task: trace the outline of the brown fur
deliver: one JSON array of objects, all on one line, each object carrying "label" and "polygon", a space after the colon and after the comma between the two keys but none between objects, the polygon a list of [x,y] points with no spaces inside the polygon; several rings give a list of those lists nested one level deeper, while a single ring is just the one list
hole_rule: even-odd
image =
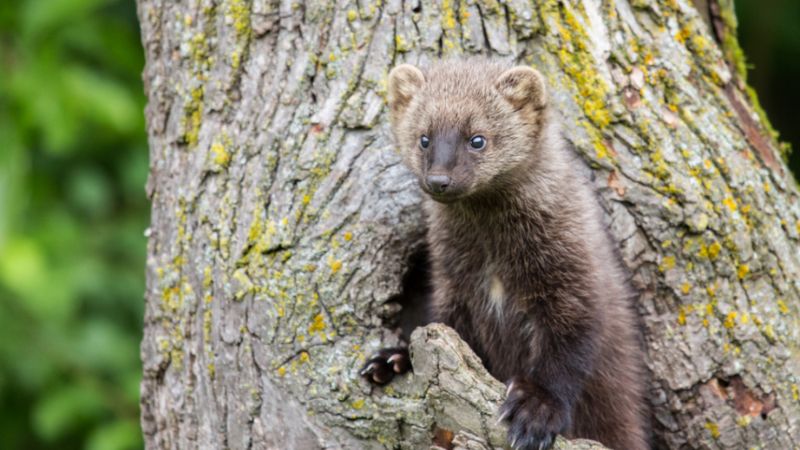
[{"label": "brown fur", "polygon": [[[519,448],[548,448],[555,433],[593,439],[618,450],[648,449],[645,413],[643,365],[631,295],[592,192],[572,166],[570,152],[560,134],[555,114],[547,107],[546,87],[540,74],[529,68],[510,68],[483,60],[446,61],[423,72],[406,64],[393,69],[389,79],[389,95],[393,133],[407,166],[419,177],[421,187],[435,197],[426,199],[435,319],[454,327],[476,352],[493,375],[510,383],[509,396],[500,413],[509,424],[509,440]],[[424,181],[433,173],[449,176],[451,183],[444,194],[433,194]],[[487,146],[479,152],[467,147],[471,136],[486,136]],[[423,150],[418,143],[423,134],[431,139],[431,147]]]}]

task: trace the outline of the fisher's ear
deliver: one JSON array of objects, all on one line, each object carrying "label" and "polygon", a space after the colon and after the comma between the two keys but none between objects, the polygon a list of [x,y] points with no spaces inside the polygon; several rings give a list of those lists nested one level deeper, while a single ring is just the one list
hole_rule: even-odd
[{"label": "fisher's ear", "polygon": [[393,116],[400,116],[405,111],[414,95],[421,90],[425,83],[425,79],[423,74],[419,69],[412,65],[408,64],[401,64],[393,69],[389,74],[388,83],[388,98],[389,106]]},{"label": "fisher's ear", "polygon": [[547,97],[546,86],[542,75],[535,69],[525,66],[518,66],[507,70],[500,75],[495,82],[495,89],[509,101],[514,106],[518,108],[527,105],[529,105],[535,109],[541,109],[547,104]]}]

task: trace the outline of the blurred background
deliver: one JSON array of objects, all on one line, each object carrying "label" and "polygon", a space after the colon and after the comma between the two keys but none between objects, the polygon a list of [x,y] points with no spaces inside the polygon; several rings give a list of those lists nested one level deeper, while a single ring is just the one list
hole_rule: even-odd
[{"label": "blurred background", "polygon": [[148,156],[143,115],[145,101],[141,79],[143,60],[134,0],[27,0],[0,2],[0,234],[0,449],[36,449],[43,448],[108,450],[141,448],[138,400],[140,369],[138,347],[142,331],[145,247],[143,232],[148,223],[148,205],[143,188],[147,176]]},{"label": "blurred background", "polygon": [[[34,449],[45,448],[107,450],[141,448],[138,412],[139,354],[143,309],[145,238],[149,207],[143,189],[147,174],[148,156],[143,114],[144,102],[141,79],[143,61],[134,0],[30,0],[0,2],[0,245],[0,449]],[[737,0],[741,42],[750,64],[749,82],[757,90],[761,103],[782,139],[800,147],[800,88],[800,0],[770,0],[768,7],[758,0]],[[796,174],[800,168],[800,151],[793,153],[791,165]]]}]

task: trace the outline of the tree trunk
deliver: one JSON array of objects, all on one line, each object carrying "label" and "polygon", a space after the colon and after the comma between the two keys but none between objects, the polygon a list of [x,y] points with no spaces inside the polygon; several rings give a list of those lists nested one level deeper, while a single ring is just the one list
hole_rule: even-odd
[{"label": "tree trunk", "polygon": [[[732,0],[537,0],[416,2],[412,0],[314,2],[261,0],[137,0],[147,63],[144,75],[151,163],[147,192],[153,203],[147,266],[147,303],[143,343],[142,424],[148,448],[354,448],[502,447],[506,436],[493,417],[505,391],[450,329],[436,324],[418,330],[411,339],[415,372],[382,389],[373,389],[356,375],[367,354],[398,339],[385,325],[405,299],[420,295],[422,267],[402,281],[410,263],[420,259],[423,236],[419,190],[391,146],[385,106],[386,75],[400,61],[421,64],[445,55],[482,54],[536,66],[544,73],[570,139],[586,161],[639,298],[650,372],[655,444],[668,448],[800,448],[800,311],[800,208],[797,190],[766,121],[744,83],[744,64],[736,42]],[[592,443],[559,440],[560,448],[592,448]]]}]

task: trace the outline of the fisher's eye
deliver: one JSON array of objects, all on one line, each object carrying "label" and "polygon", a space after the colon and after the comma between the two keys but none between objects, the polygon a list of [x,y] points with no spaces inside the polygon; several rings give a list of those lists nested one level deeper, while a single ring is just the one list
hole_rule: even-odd
[{"label": "fisher's eye", "polygon": [[422,149],[426,149],[428,148],[430,144],[430,140],[427,136],[423,135],[420,138],[419,144]]},{"label": "fisher's eye", "polygon": [[476,135],[471,138],[469,142],[470,143],[470,147],[475,150],[481,150],[485,148],[487,142],[486,138],[480,135]]}]

